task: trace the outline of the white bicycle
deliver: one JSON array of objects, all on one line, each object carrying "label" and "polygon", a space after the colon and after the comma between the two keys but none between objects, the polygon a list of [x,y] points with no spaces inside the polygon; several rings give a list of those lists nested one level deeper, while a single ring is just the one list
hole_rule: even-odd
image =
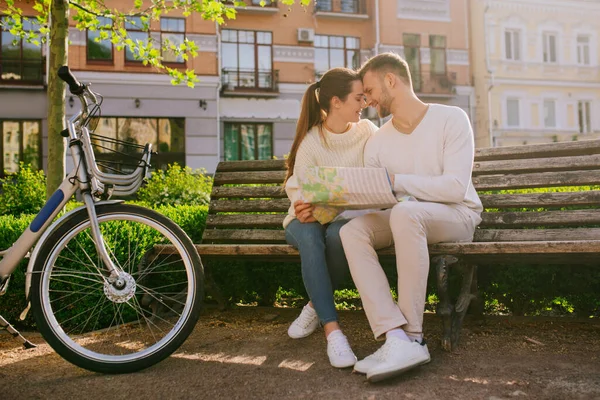
[{"label": "white bicycle", "polygon": [[[5,293],[12,273],[26,254],[30,254],[26,277],[26,295],[29,305],[20,318],[24,318],[31,305],[38,330],[58,354],[79,367],[102,373],[128,373],[151,366],[172,354],[188,337],[198,320],[203,299],[203,266],[194,245],[182,229],[168,218],[150,209],[124,203],[120,200],[108,200],[112,196],[131,196],[141,185],[150,167],[151,145],[137,145],[90,134],[88,123],[99,116],[102,97],[90,90],[90,84],[80,84],[64,65],[57,73],[68,85],[71,93],[79,98],[83,109],[68,121],[67,128],[61,134],[68,138],[74,168],[18,240],[7,250],[0,252],[0,295]],[[92,140],[96,143],[102,140],[112,149],[120,149],[124,146],[134,146],[142,153],[129,174],[101,171],[94,155]],[[78,189],[85,205],[54,220]],[[1,315],[0,326],[21,339],[26,347],[35,347],[17,332]]]}]

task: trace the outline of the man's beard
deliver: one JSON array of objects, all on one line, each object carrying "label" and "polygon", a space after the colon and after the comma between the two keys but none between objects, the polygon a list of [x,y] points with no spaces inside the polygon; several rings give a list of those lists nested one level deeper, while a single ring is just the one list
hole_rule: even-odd
[{"label": "man's beard", "polygon": [[391,103],[391,97],[388,92],[386,88],[384,88],[382,94],[378,109],[378,114],[380,118],[384,118],[390,115],[391,113],[390,109]]}]

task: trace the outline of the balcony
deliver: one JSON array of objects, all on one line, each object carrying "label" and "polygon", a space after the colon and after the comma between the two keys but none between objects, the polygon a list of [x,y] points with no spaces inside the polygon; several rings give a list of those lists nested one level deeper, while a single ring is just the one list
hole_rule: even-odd
[{"label": "balcony", "polygon": [[45,76],[45,59],[27,60],[4,58],[0,58],[0,84],[31,85],[43,85]]},{"label": "balcony", "polygon": [[315,15],[317,16],[337,18],[351,18],[364,19],[368,18],[366,4],[366,0],[316,0],[315,5]]},{"label": "balcony", "polygon": [[448,72],[445,74],[431,74],[429,72],[421,74],[420,76],[413,76],[413,86],[415,93],[422,95],[437,96],[445,97],[448,96],[452,96],[455,94],[456,76],[456,72]]},{"label": "balcony", "polygon": [[[265,0],[265,6],[260,6],[261,0],[243,0],[246,5],[245,7],[235,7],[238,12],[250,13],[259,14],[274,14],[278,12],[278,5],[276,0]],[[233,1],[226,1],[223,3],[229,4],[233,4]]]},{"label": "balcony", "polygon": [[221,80],[222,84],[222,94],[232,96],[250,96],[273,97],[279,95],[278,82],[278,70],[264,70],[246,69],[224,68],[222,72]]}]

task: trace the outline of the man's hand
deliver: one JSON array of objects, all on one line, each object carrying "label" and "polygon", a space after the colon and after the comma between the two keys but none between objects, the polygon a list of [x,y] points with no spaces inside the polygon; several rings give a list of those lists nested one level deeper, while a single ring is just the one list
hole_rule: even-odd
[{"label": "man's hand", "polygon": [[302,200],[297,200],[294,204],[294,208],[295,214],[297,219],[302,223],[316,222],[316,219],[312,216],[313,208],[312,204],[303,202]]}]

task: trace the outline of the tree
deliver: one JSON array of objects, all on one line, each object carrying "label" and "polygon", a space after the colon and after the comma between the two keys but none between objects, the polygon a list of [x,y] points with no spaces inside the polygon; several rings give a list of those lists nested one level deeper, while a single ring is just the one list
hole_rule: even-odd
[{"label": "tree", "polygon": [[[127,33],[126,26],[133,25],[145,32],[150,32],[150,21],[156,20],[174,10],[180,10],[186,17],[194,13],[200,14],[204,20],[215,21],[221,25],[226,19],[236,19],[236,7],[245,7],[244,1],[204,0],[134,0],[132,8],[128,11],[108,7],[103,0],[34,0],[34,10],[38,13],[34,19],[23,16],[23,11],[14,0],[6,0],[6,9],[0,9],[0,13],[8,17],[0,22],[0,28],[9,30],[14,36],[39,46],[49,40],[48,52],[50,73],[48,77],[48,145],[47,196],[50,196],[62,181],[65,173],[64,149],[64,140],[59,133],[64,128],[65,114],[65,85],[55,74],[60,65],[68,65],[68,35],[70,11],[74,12],[72,19],[77,23],[76,27],[81,30],[99,31],[97,41],[110,40],[118,50],[129,49],[136,59],[141,60],[144,65],[152,65],[155,69],[170,74],[172,85],[185,84],[192,88],[198,80],[193,70],[181,71],[163,64],[162,50],[166,50],[186,60],[197,55],[198,48],[194,42],[186,39],[183,43],[157,43],[151,39],[145,40],[132,40]],[[283,4],[292,6],[296,0],[278,0]],[[311,0],[297,0],[304,8],[310,4]],[[37,29],[25,28],[32,26],[31,21]],[[266,1],[262,0],[259,5],[264,6]]]}]

